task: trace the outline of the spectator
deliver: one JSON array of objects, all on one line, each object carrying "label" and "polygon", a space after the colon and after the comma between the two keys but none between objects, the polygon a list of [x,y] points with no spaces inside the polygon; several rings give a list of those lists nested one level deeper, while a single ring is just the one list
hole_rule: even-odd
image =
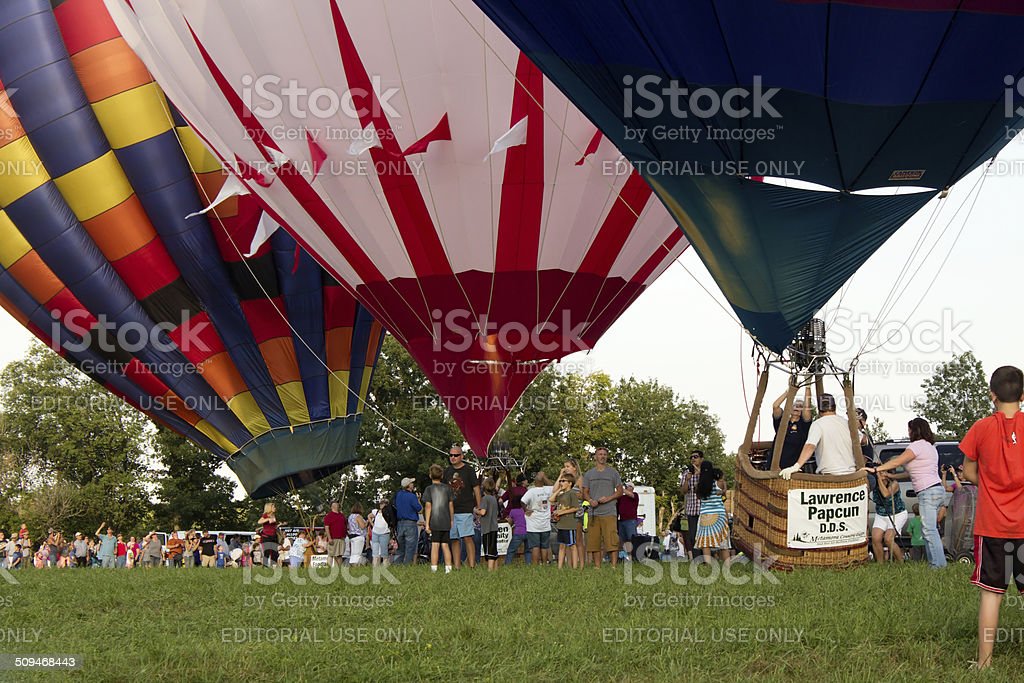
[{"label": "spectator", "polygon": [[162,545],[159,537],[154,530],[144,540],[142,559],[143,566],[147,568],[159,567],[162,563]]},{"label": "spectator", "polygon": [[141,565],[142,550],[142,546],[134,536],[131,536],[128,543],[129,555],[129,559],[125,562],[129,566],[137,566]]},{"label": "spectator", "polygon": [[497,567],[498,552],[497,548],[498,520],[499,507],[495,482],[492,478],[488,477],[483,480],[482,491],[483,495],[481,505],[475,512],[479,516],[481,531],[481,559],[486,560],[488,571],[495,571]]},{"label": "spectator", "polygon": [[694,555],[694,544],[700,511],[700,500],[696,492],[696,483],[699,478],[699,473],[704,460],[703,450],[692,450],[690,456],[690,463],[683,475],[681,482],[680,490],[684,498],[684,505],[683,514],[687,522],[687,527],[684,533],[681,523],[679,529],[685,549],[686,556],[692,559]]},{"label": "spectator", "polygon": [[607,464],[609,454],[607,448],[601,447],[595,451],[596,465],[584,474],[583,489],[583,497],[591,506],[589,527],[587,531],[587,550],[590,554],[595,567],[601,567],[604,552],[610,553],[612,566],[617,566],[618,539],[616,502],[623,492],[622,480],[618,472]]},{"label": "spectator", "polygon": [[314,544],[314,550],[317,555],[327,555],[328,545],[326,537],[323,532],[317,532]]},{"label": "spectator", "polygon": [[307,530],[300,530],[296,539],[293,540],[289,553],[289,558],[290,568],[294,569],[299,568],[303,564],[305,552],[310,542]]},{"label": "spectator", "polygon": [[363,510],[361,504],[357,502],[352,505],[348,519],[349,561],[350,565],[357,565],[362,563],[368,525],[366,520],[362,514]]},{"label": "spectator", "polygon": [[908,520],[907,530],[911,537],[911,560],[918,561],[924,558],[924,548],[925,544],[922,532],[922,521],[920,515],[919,504],[914,504],[912,508],[914,516]]},{"label": "spectator", "polygon": [[174,568],[181,568],[183,564],[183,558],[185,546],[184,540],[179,537],[179,531],[174,530],[167,542],[167,553],[170,566]]},{"label": "spectator", "polygon": [[877,563],[885,561],[884,547],[889,548],[890,558],[899,563],[904,562],[904,556],[896,540],[906,524],[908,515],[897,484],[888,474],[879,473],[871,494],[876,508],[871,534],[872,549]]},{"label": "spectator", "polygon": [[23,558],[22,547],[20,543],[15,543],[13,552],[10,553],[8,562],[9,568],[13,570],[23,568]]},{"label": "spectator", "polygon": [[453,492],[455,516],[450,534],[451,547],[456,570],[462,566],[462,552],[465,551],[467,562],[470,568],[476,567],[476,549],[472,540],[475,534],[473,514],[473,510],[480,507],[481,499],[479,480],[473,468],[465,464],[463,450],[458,446],[451,446],[449,453],[449,465],[444,472],[443,481],[450,486]]},{"label": "spectator", "polygon": [[[805,389],[804,398],[795,400],[785,428],[786,432],[783,443],[780,458],[780,469],[788,468],[796,464],[806,443],[812,422],[811,401],[811,392],[809,384]],[[783,408],[788,396],[788,389],[774,401],[772,414],[774,428],[777,435],[782,423]]]},{"label": "spectator", "polygon": [[915,418],[908,423],[909,447],[901,454],[876,467],[864,468],[869,472],[876,473],[888,471],[903,465],[910,476],[914,489],[917,493],[922,519],[922,530],[925,541],[925,546],[930,566],[937,569],[947,566],[938,525],[939,508],[944,505],[945,494],[938,472],[938,453],[934,445],[935,438],[927,421],[921,418]]},{"label": "spectator", "polygon": [[821,394],[818,399],[819,418],[812,423],[808,432],[807,440],[795,464],[780,470],[780,476],[787,480],[805,464],[813,456],[817,459],[817,474],[838,475],[848,474],[855,471],[856,467],[849,423],[836,414],[835,398],[829,394]]},{"label": "spectator", "polygon": [[331,511],[324,516],[325,531],[328,544],[328,552],[330,565],[342,564],[345,553],[348,529],[346,517],[340,513],[340,504],[336,501],[331,503]]},{"label": "spectator", "polygon": [[89,547],[81,532],[76,532],[73,547],[74,563],[76,567],[82,568],[86,568],[88,564],[89,554]]},{"label": "spectator", "polygon": [[439,551],[444,553],[445,574],[452,572],[452,549],[449,544],[449,534],[454,518],[454,508],[453,493],[450,487],[442,481],[443,471],[439,465],[433,464],[428,471],[432,483],[423,492],[424,512],[426,525],[425,530],[430,539],[430,555],[431,571],[436,572],[438,568]]},{"label": "spectator", "polygon": [[401,480],[401,488],[396,494],[394,503],[397,515],[397,526],[396,533],[398,544],[398,555],[395,563],[415,564],[417,556],[418,530],[417,523],[423,508],[414,491],[415,479],[407,477]]},{"label": "spectator", "polygon": [[1006,590],[1011,582],[1015,584],[1018,595],[1024,593],[1024,464],[1024,416],[1019,409],[1024,396],[1024,373],[1014,366],[1004,366],[995,370],[990,379],[990,394],[995,406],[995,413],[975,423],[961,441],[960,448],[966,458],[964,465],[964,480],[978,485],[978,499],[974,523],[975,545],[975,568],[970,581],[981,589],[978,620],[978,655],[974,668],[985,669],[991,666],[994,645],[999,623],[999,612]]},{"label": "spectator", "polygon": [[276,506],[271,502],[267,502],[264,507],[264,511],[257,523],[261,526],[260,534],[263,550],[264,562],[269,566],[273,566],[277,565],[279,558],[278,521],[276,517]]},{"label": "spectator", "polygon": [[186,534],[184,552],[184,562],[186,568],[191,568],[201,565],[201,556],[199,551],[200,541],[195,530],[190,529]]},{"label": "spectator", "polygon": [[[30,535],[26,523],[21,523],[17,538],[22,542],[30,540]],[[22,544],[23,552],[24,550],[24,544]]]},{"label": "spectator", "polygon": [[550,498],[551,502],[556,504],[554,515],[556,522],[557,540],[559,544],[558,561],[558,569],[563,568],[567,555],[572,569],[582,568],[575,550],[577,542],[577,521],[576,514],[580,509],[579,496],[575,487],[576,481],[574,476],[568,469],[563,469]]},{"label": "spectator", "polygon": [[251,566],[263,566],[263,551],[260,536],[258,535],[254,535],[250,546],[251,560]]},{"label": "spectator", "polygon": [[111,527],[107,525],[106,535],[100,535],[105,523],[101,523],[95,533],[99,537],[100,547],[98,553],[98,557],[103,568],[114,568],[116,559],[116,538]]},{"label": "spectator", "polygon": [[527,522],[522,506],[522,496],[528,490],[522,485],[526,480],[525,475],[519,473],[515,480],[515,484],[509,491],[514,491],[518,488],[522,488],[522,494],[515,494],[509,497],[507,511],[508,519],[512,527],[512,537],[506,553],[505,565],[511,564],[515,558],[519,548],[524,547],[524,563],[531,564],[531,556],[527,548]]},{"label": "spectator", "polygon": [[208,529],[199,541],[200,555],[200,565],[204,568],[211,568],[216,566],[216,539]]},{"label": "spectator", "polygon": [[705,562],[711,561],[712,551],[719,551],[723,562],[729,563],[731,555],[731,546],[729,529],[724,502],[724,494],[727,488],[722,471],[716,468],[709,461],[703,461],[696,487],[701,503],[701,513],[698,519],[697,532],[695,536],[695,549],[700,549]]},{"label": "spectator", "polygon": [[618,526],[617,530],[619,539],[626,554],[626,559],[631,559],[632,547],[632,539],[637,533],[638,522],[637,518],[639,499],[635,491],[635,483],[627,482],[624,486],[623,494],[617,501]]},{"label": "spectator", "polygon": [[370,528],[370,536],[373,566],[383,565],[387,566],[389,562],[388,548],[390,540],[390,528],[382,511],[392,504],[386,497],[379,501],[378,507],[371,511],[368,521]]},{"label": "spectator", "polygon": [[117,542],[115,556],[115,564],[116,568],[125,568],[127,563],[127,545],[124,540],[122,534],[117,534]]},{"label": "spectator", "polygon": [[[576,524],[575,543],[568,549],[576,558],[576,566],[582,568],[585,562],[584,544],[585,540],[584,523],[584,508],[578,503],[576,513],[574,517]],[[572,475],[574,483],[571,490],[576,493],[578,501],[583,501],[582,488],[582,473],[577,462],[569,457],[564,463],[560,475],[565,474]]]},{"label": "spectator", "polygon": [[527,549],[530,553],[533,564],[550,562],[550,541],[551,519],[550,502],[552,487],[544,471],[538,471],[534,478],[533,485],[522,498],[523,511],[526,517],[527,541]]}]

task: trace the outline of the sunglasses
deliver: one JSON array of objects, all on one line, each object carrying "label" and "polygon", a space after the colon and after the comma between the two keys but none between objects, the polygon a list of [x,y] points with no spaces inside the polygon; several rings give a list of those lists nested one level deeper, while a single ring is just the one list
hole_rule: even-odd
[{"label": "sunglasses", "polygon": [[456,457],[462,457],[462,454],[456,453],[453,453],[449,454],[450,459],[451,458]]}]

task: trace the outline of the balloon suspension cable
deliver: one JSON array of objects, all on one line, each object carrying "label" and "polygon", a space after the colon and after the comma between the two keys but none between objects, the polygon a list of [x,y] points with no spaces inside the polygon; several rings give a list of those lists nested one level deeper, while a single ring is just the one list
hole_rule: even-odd
[{"label": "balloon suspension cable", "polygon": [[[368,397],[364,399],[335,371],[318,355],[299,331],[295,328],[261,281],[232,235],[216,212],[211,210],[229,242],[250,275],[280,318],[287,325],[295,339],[297,339],[308,349],[310,353],[345,390],[359,402],[368,407],[388,425],[423,445],[439,453],[446,453],[446,451],[423,440],[388,418],[380,410]],[[177,127],[169,109],[164,106],[164,111],[170,124],[175,130],[175,137],[194,177],[198,175],[177,132]],[[208,206],[212,199],[203,184],[197,184]],[[223,159],[221,159],[225,175],[231,174]],[[246,445],[253,442],[257,437],[253,437]]]}]

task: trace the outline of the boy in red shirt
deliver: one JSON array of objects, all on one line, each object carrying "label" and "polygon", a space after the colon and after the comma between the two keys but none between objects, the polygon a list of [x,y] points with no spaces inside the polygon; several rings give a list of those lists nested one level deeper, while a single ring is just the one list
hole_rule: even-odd
[{"label": "boy in red shirt", "polygon": [[1014,366],[1002,366],[994,372],[990,381],[990,390],[996,409],[994,414],[976,422],[961,441],[960,448],[967,458],[964,464],[964,478],[978,485],[978,501],[975,516],[975,569],[971,582],[981,588],[978,633],[979,638],[977,668],[982,669],[990,667],[1002,600],[1009,583],[1014,582],[1019,593],[1024,592],[1024,413],[1020,413],[1020,404],[1024,397],[1024,373]]}]

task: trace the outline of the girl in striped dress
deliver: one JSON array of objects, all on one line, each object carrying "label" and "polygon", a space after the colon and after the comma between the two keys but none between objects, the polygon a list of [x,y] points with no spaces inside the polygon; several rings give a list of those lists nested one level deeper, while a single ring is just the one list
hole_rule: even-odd
[{"label": "girl in striped dress", "polygon": [[700,501],[700,512],[695,540],[695,548],[702,549],[704,561],[710,561],[713,551],[718,550],[722,561],[728,561],[732,554],[728,521],[723,498],[727,486],[722,472],[705,459],[701,465],[696,491]]}]

